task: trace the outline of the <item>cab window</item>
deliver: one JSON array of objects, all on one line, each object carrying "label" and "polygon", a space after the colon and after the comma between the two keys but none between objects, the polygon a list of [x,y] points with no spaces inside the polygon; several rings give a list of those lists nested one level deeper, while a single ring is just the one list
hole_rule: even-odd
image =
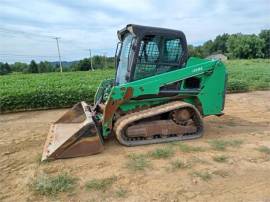
[{"label": "cab window", "polygon": [[137,80],[152,76],[166,72],[174,70],[179,68],[179,61],[182,55],[182,51],[181,40],[178,38],[167,38],[158,36],[150,35],[146,35],[140,43],[140,47],[134,74],[133,80]]}]

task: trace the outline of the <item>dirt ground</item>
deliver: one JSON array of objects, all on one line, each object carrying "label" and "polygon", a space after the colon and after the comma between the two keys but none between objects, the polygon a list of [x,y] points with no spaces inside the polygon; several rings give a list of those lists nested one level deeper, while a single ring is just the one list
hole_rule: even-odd
[{"label": "dirt ground", "polygon": [[[98,155],[50,162],[41,164],[39,161],[50,122],[56,120],[65,110],[53,110],[28,112],[0,115],[0,201],[216,201],[270,201],[270,156],[257,150],[262,145],[270,147],[270,91],[258,91],[249,93],[229,94],[226,98],[225,115],[220,117],[213,116],[205,118],[205,133],[203,138],[185,142],[188,145],[205,147],[206,151],[191,152],[187,153],[179,150],[177,145],[167,144],[152,145],[128,148],[120,145],[113,139],[105,142],[105,151]],[[30,190],[29,185],[35,177],[43,174],[54,175],[62,172],[66,172],[78,178],[76,187],[71,193],[62,193],[55,197],[42,196]],[[128,159],[127,155],[131,153],[143,154],[158,148],[169,147],[173,147],[176,152],[173,157],[164,159],[150,159],[151,166],[143,171],[132,171],[126,165]],[[84,184],[89,180],[95,178],[99,179],[116,175],[116,180],[111,187],[104,191],[87,191]],[[218,139],[229,140],[242,140],[243,144],[235,148],[230,147],[223,151],[214,150],[209,144],[209,140]],[[173,171],[169,169],[171,160],[179,159],[193,163],[191,167]],[[224,155],[228,156],[228,161],[222,163],[214,161],[213,156]],[[211,178],[206,180],[194,175],[196,173],[209,173]],[[121,195],[116,192],[120,189],[125,190],[125,194]]]}]

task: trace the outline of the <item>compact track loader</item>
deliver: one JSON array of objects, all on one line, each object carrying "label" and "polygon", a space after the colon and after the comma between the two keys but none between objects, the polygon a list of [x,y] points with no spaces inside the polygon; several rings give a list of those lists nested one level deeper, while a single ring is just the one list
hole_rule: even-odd
[{"label": "compact track loader", "polygon": [[129,24],[118,33],[119,42],[116,49],[115,59],[116,73],[114,79],[102,81],[96,93],[93,104],[89,105],[85,102],[78,103],[51,126],[44,148],[42,160],[75,157],[96,154],[104,150],[103,141],[111,135],[115,135],[120,144],[127,146],[133,146],[193,139],[201,137],[204,129],[202,117],[213,115],[223,115],[227,76],[226,68],[220,60],[211,60],[188,57],[187,42],[183,32],[175,30]]}]

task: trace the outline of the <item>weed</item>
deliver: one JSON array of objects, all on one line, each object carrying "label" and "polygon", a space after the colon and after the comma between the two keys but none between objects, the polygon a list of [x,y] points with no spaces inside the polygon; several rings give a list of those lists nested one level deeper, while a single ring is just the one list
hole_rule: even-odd
[{"label": "weed", "polygon": [[212,140],[208,142],[211,146],[213,149],[217,150],[222,151],[226,150],[227,147],[235,147],[235,148],[240,146],[243,142],[242,140],[229,140],[215,139],[217,140]]},{"label": "weed", "polygon": [[107,189],[112,186],[112,185],[117,179],[117,177],[115,176],[111,176],[113,177],[110,177],[102,179],[93,179],[87,182],[86,182],[85,186],[87,190],[103,190],[103,191]]},{"label": "weed", "polygon": [[270,148],[266,146],[259,146],[261,147],[257,148],[257,150],[263,153],[268,154],[270,155]]},{"label": "weed", "polygon": [[190,161],[192,164],[210,164],[207,160],[196,157],[192,157]]},{"label": "weed", "polygon": [[208,172],[202,171],[203,172],[196,171],[192,173],[192,175],[200,178],[205,181],[209,181],[208,180],[212,179],[212,175]]},{"label": "weed", "polygon": [[66,173],[61,173],[61,174],[54,176],[42,175],[36,178],[32,184],[30,184],[30,187],[36,192],[42,195],[56,195],[60,192],[66,192],[71,190],[75,187],[76,179],[76,178],[70,176]]},{"label": "weed", "polygon": [[41,161],[42,157],[42,154],[37,154],[36,158],[35,156],[35,161],[36,161],[38,165],[40,165],[48,163],[50,160],[46,159],[46,160]]},{"label": "weed", "polygon": [[117,197],[122,198],[126,197],[128,191],[127,190],[120,187],[115,193]]},{"label": "weed", "polygon": [[217,150],[221,150],[219,151],[224,150],[225,150],[227,145],[226,146],[226,142],[223,140],[212,140],[210,141],[209,142],[209,143],[213,149]]},{"label": "weed", "polygon": [[228,146],[235,147],[236,148],[240,146],[242,143],[243,145],[243,140],[229,140],[231,141],[227,141]]},{"label": "weed", "polygon": [[146,155],[142,154],[130,154],[129,156],[128,154],[129,160],[127,163],[127,168],[128,168],[134,171],[140,171],[145,170],[145,168],[150,166],[150,164],[149,160],[148,160]]},{"label": "weed", "polygon": [[174,151],[173,149],[166,147],[162,148],[158,148],[148,154],[153,158],[158,159],[164,158],[165,160],[165,158],[169,158],[173,156],[175,152]]},{"label": "weed", "polygon": [[171,168],[172,171],[176,171],[176,170],[189,168],[192,166],[186,162],[184,162],[178,159],[175,160],[170,162]]},{"label": "weed", "polygon": [[214,155],[213,160],[220,163],[224,163],[228,161],[228,156],[222,155],[218,155],[220,156],[215,156]]},{"label": "weed", "polygon": [[206,150],[205,148],[196,146],[192,146],[182,143],[180,143],[179,146],[180,151],[185,152],[201,152]]},{"label": "weed", "polygon": [[42,157],[42,153],[41,155],[40,153],[36,155],[35,160],[37,163],[37,164],[41,164],[42,163],[41,159]]},{"label": "weed", "polygon": [[224,178],[229,176],[229,172],[224,170],[217,170],[212,173],[219,176],[220,176]]}]

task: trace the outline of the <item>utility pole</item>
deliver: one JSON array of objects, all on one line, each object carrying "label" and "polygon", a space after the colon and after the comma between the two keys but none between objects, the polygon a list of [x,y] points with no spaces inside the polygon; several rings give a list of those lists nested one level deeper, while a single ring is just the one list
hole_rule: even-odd
[{"label": "utility pole", "polygon": [[104,54],[104,66],[106,69],[107,64],[106,57],[106,51]]},{"label": "utility pole", "polygon": [[61,58],[59,45],[59,41],[57,41],[61,38],[59,37],[54,37],[55,41],[56,39],[58,52],[59,60],[60,72],[62,72],[63,71]]},{"label": "utility pole", "polygon": [[92,62],[92,58],[91,49],[89,47],[90,60],[91,66],[91,70],[94,71],[93,63]]}]

